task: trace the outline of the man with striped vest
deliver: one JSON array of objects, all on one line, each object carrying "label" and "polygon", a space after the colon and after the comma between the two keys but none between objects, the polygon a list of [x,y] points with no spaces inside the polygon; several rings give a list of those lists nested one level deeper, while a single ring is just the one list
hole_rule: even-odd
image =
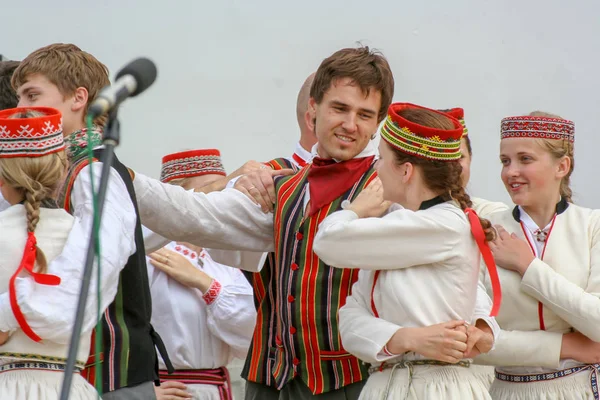
[{"label": "man with striped vest", "polygon": [[[259,306],[256,327],[249,359],[246,399],[309,399],[318,396],[323,399],[358,399],[368,368],[344,350],[339,336],[337,314],[357,277],[359,271],[330,268],[312,252],[312,242],[320,222],[328,215],[340,209],[346,200],[351,201],[375,176],[375,148],[372,141],[392,99],[394,82],[390,67],[383,56],[364,47],[343,49],[324,60],[317,71],[311,88],[307,123],[315,131],[318,141],[314,160],[294,175],[274,177],[283,174],[279,171],[260,169],[239,179],[234,188],[208,194],[187,192],[180,188],[168,186],[141,175],[135,175],[134,182],[143,223],[155,232],[174,240],[186,241],[206,247],[275,252],[275,266],[260,272],[267,277],[262,293],[257,293],[265,304]],[[241,190],[255,197],[269,200],[262,205],[274,211],[265,214]]]}]

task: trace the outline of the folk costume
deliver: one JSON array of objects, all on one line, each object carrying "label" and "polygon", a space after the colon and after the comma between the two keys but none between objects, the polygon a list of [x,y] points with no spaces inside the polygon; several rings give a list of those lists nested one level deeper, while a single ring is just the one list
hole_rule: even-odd
[{"label": "folk costume", "polygon": [[[13,400],[57,400],[61,389],[68,350],[68,338],[56,336],[56,326],[48,322],[54,314],[66,312],[58,303],[71,300],[66,293],[69,289],[61,270],[54,270],[58,275],[38,273],[36,262],[36,244],[43,251],[48,263],[57,258],[62,251],[73,224],[73,217],[48,200],[42,202],[36,232],[27,233],[27,213],[23,204],[10,206],[0,214],[0,290],[3,302],[10,304],[0,321],[0,330],[7,331],[7,324],[12,333],[7,342],[0,346],[0,397]],[[15,157],[38,157],[64,151],[65,147],[62,132],[62,118],[59,111],[51,108],[6,109],[0,113],[0,158]],[[85,362],[90,348],[91,326],[82,332],[70,397],[75,400],[97,399],[97,392],[79,373]],[[57,303],[41,305],[33,315],[26,310],[35,307],[26,303],[28,292],[35,289],[44,291],[46,295],[59,299]],[[42,112],[46,115],[33,118],[8,118],[16,113],[30,110]],[[24,276],[35,278],[35,283],[22,277]]]},{"label": "folk costume", "polygon": [[[463,320],[472,323],[481,318],[494,324],[486,309],[489,299],[478,300],[478,283],[480,246],[486,246],[484,238],[474,239],[471,224],[481,230],[479,220],[468,217],[453,200],[439,196],[422,203],[418,211],[397,209],[380,218],[359,218],[353,211],[343,210],[330,215],[322,222],[314,244],[314,250],[325,262],[348,271],[358,267],[362,269],[345,306],[340,309],[340,333],[346,349],[360,359],[372,365],[369,378],[359,399],[490,399],[487,386],[470,371],[470,360],[464,360],[455,365],[427,359],[416,353],[392,354],[385,346],[398,329],[408,327],[424,327],[454,320]],[[421,107],[410,104],[397,103],[390,106],[387,119],[381,130],[381,138],[394,148],[411,155],[440,162],[457,161],[460,157],[460,140],[463,129],[458,120],[451,118],[455,126],[454,130],[441,130],[420,125],[407,120],[399,114],[400,110]]]},{"label": "folk costume", "polygon": [[[528,242],[535,257],[522,278],[519,273],[504,269],[498,271],[504,293],[502,304],[497,320],[502,330],[495,349],[482,357],[487,363],[496,364],[496,379],[491,388],[491,394],[494,399],[598,399],[598,365],[587,365],[574,360],[560,359],[562,334],[577,330],[594,341],[600,341],[598,330],[600,323],[600,270],[600,212],[575,205],[562,198],[556,206],[556,213],[549,226],[539,227],[520,205],[501,213],[490,215],[492,223],[501,225],[509,232]],[[537,138],[574,141],[574,124],[570,121],[551,118],[523,116],[504,118],[501,125],[501,138]],[[483,273],[482,280],[489,288],[489,277]]]},{"label": "folk costume", "polygon": [[256,385],[253,392],[267,390],[274,391],[300,385],[311,396],[352,387],[358,392],[367,373],[367,367],[343,348],[338,332],[337,314],[358,275],[358,271],[334,269],[322,262],[312,251],[312,241],[316,233],[318,224],[329,214],[340,209],[343,200],[351,200],[375,177],[373,144],[371,143],[356,158],[341,162],[318,158],[294,175],[278,178],[276,182],[277,199],[274,214],[266,214],[242,193],[232,189],[207,194],[187,192],[181,188],[164,185],[138,174],[134,180],[143,222],[149,228],[164,236],[206,247],[269,252],[275,251],[275,265],[271,270],[262,269],[260,273],[269,278],[261,280],[267,285],[255,295],[261,298],[252,345],[248,355],[248,379]]},{"label": "folk costume", "polygon": [[[227,364],[235,357],[243,360],[246,356],[256,321],[256,313],[253,306],[252,289],[241,271],[215,262],[205,248],[198,252],[181,244],[171,242],[165,248],[179,253],[214,280],[205,293],[183,285],[148,263],[148,272],[153,303],[152,324],[162,336],[175,370],[173,374],[168,373],[163,360],[159,359],[161,381],[174,380],[184,382],[195,400],[232,400],[232,387]],[[226,176],[218,149],[187,151],[164,156],[161,172],[161,181],[165,183],[178,179],[213,174]]]}]

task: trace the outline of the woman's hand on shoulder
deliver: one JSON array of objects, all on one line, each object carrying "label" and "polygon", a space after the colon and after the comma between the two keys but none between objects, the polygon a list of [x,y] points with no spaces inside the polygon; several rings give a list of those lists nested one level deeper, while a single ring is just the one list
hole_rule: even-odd
[{"label": "woman's hand on shoulder", "polygon": [[362,190],[356,198],[355,198],[347,209],[352,211],[357,214],[359,218],[379,217],[387,211],[391,204],[391,202],[384,200],[383,193],[383,187],[380,178],[375,178],[367,187]]}]

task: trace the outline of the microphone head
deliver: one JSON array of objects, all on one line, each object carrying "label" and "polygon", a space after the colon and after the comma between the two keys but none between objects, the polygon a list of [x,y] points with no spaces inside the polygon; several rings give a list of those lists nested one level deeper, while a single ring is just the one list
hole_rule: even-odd
[{"label": "microphone head", "polygon": [[136,79],[137,85],[136,90],[129,96],[133,97],[136,96],[147,89],[147,88],[153,84],[157,76],[157,69],[155,64],[150,60],[146,58],[138,58],[127,65],[118,72],[115,78],[117,81],[121,76],[130,75]]}]

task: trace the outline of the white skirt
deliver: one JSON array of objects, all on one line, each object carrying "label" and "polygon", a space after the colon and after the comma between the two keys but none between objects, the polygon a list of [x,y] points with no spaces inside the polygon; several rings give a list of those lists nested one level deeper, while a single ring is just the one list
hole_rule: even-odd
[{"label": "white skirt", "polygon": [[[62,371],[36,370],[25,369],[23,370],[13,370],[5,371],[0,373],[0,399],[5,400],[59,400],[64,374]],[[86,381],[80,374],[76,373],[73,377],[69,400],[96,400],[99,398],[98,393],[93,386]]]},{"label": "white skirt", "polygon": [[491,386],[495,379],[495,367],[486,365],[471,364],[470,369],[473,374],[483,383],[488,390]]},{"label": "white skirt", "polygon": [[405,399],[416,400],[491,400],[487,386],[469,368],[457,366],[438,366],[424,365],[422,366],[413,366],[413,377],[409,389],[409,373],[407,368],[397,368],[394,372],[387,397],[385,397],[385,391],[392,369],[375,372],[368,378],[367,382],[360,395],[359,400],[401,400]]},{"label": "white skirt", "polygon": [[490,389],[490,393],[493,400],[529,400],[533,399],[538,400],[594,400],[590,379],[591,371],[582,371],[572,375],[552,380],[526,383],[519,383],[502,381],[495,379]]}]

